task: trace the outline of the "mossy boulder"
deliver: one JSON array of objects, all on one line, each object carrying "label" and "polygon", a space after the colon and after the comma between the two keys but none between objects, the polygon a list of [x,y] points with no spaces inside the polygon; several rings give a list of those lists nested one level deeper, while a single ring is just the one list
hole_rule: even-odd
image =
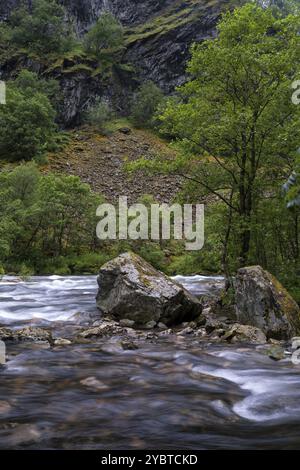
[{"label": "mossy boulder", "polygon": [[97,297],[97,306],[104,315],[108,315],[116,320],[126,319],[134,321],[137,327],[142,327],[153,321],[154,326],[160,322],[168,326],[178,324],[184,321],[190,321],[196,318],[201,314],[202,308],[200,302],[180,285],[162,273],[158,271],[141,257],[133,253],[128,252],[121,255],[102,266],[98,277],[99,291]]},{"label": "mossy boulder", "polygon": [[235,282],[235,296],[237,321],[240,323],[254,326],[259,328],[266,334],[267,338],[283,339],[287,339],[300,333],[300,308],[287,291],[273,275],[263,269],[259,266],[251,266],[240,269],[237,274]]}]

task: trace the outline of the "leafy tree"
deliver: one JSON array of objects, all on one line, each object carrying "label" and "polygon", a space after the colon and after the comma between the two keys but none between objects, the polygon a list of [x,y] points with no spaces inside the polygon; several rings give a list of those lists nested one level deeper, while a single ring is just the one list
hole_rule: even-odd
[{"label": "leafy tree", "polygon": [[30,71],[26,69],[23,69],[15,80],[13,86],[20,90],[23,93],[28,96],[31,96],[36,93],[41,93],[47,96],[51,102],[55,108],[58,104],[60,96],[60,89],[59,84],[56,80],[52,79],[44,79],[39,77],[37,73]]},{"label": "leafy tree", "polygon": [[283,19],[276,19],[270,9],[263,9],[251,4],[224,14],[218,26],[218,38],[192,46],[192,58],[187,69],[192,79],[178,90],[182,98],[181,102],[171,100],[161,117],[163,131],[173,135],[177,140],[178,157],[172,160],[158,162],[142,161],[135,166],[159,168],[182,175],[190,184],[190,197],[195,199],[210,194],[222,202],[227,209],[224,251],[226,258],[230,241],[234,239],[235,253],[239,266],[249,262],[253,224],[264,223],[263,219],[257,222],[256,217],[261,201],[268,195],[274,195],[280,191],[282,180],[293,164],[295,150],[300,142],[300,108],[291,103],[291,84],[299,72],[300,53],[299,16],[289,16]]},{"label": "leafy tree", "polygon": [[28,160],[41,157],[54,146],[56,133],[57,129],[54,121],[56,113],[48,97],[40,91],[37,91],[29,86],[25,86],[23,81],[25,74],[23,73],[22,77],[15,82],[9,82],[7,89],[6,105],[0,107],[0,158],[12,160]]},{"label": "leafy tree", "polygon": [[32,267],[37,270],[55,257],[64,256],[72,254],[77,255],[87,252],[95,247],[96,208],[102,200],[101,196],[93,194],[89,186],[82,183],[78,177],[72,176],[59,176],[52,174],[42,175],[33,162],[18,166],[14,171],[1,171],[0,176],[0,195],[2,203],[0,209],[1,224],[0,231],[0,262],[7,266],[15,265]]},{"label": "leafy tree", "polygon": [[98,58],[101,58],[104,52],[112,51],[111,52],[117,51],[123,46],[124,40],[123,29],[121,25],[115,17],[111,13],[107,12],[102,14],[95,25],[88,31],[84,38],[84,46],[86,51],[94,55]]},{"label": "leafy tree", "polygon": [[33,52],[40,54],[44,54],[62,52],[70,48],[73,43],[72,35],[65,22],[65,11],[63,7],[58,4],[56,0],[33,0],[32,4],[32,8],[28,8],[22,7],[14,11],[10,18],[9,23],[11,27],[10,41],[14,46],[25,48]]},{"label": "leafy tree", "polygon": [[134,124],[139,127],[154,127],[158,120],[155,118],[155,114],[163,100],[164,96],[160,88],[156,86],[153,82],[149,81],[143,84],[142,84],[135,96],[131,111],[131,117]]}]

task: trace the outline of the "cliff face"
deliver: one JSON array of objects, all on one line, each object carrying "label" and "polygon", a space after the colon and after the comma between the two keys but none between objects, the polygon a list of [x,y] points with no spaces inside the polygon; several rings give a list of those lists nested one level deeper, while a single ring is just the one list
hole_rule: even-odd
[{"label": "cliff face", "polygon": [[[124,53],[123,62],[132,64],[135,71],[134,77],[122,74],[117,76],[117,84],[115,79],[106,86],[98,83],[99,78],[93,79],[87,78],[87,74],[83,71],[58,77],[61,81],[63,90],[66,97],[66,110],[62,119],[64,125],[72,125],[80,121],[80,112],[97,93],[111,101],[120,110],[127,106],[128,96],[139,82],[146,80],[152,80],[162,88],[166,93],[170,93],[178,85],[182,84],[185,79],[185,69],[189,54],[190,45],[194,42],[214,37],[216,23],[222,9],[232,3],[233,0],[81,0],[58,0],[65,6],[68,17],[73,19],[79,37],[93,25],[104,10],[110,10],[120,21],[124,25],[126,34],[126,49]],[[6,20],[10,12],[20,4],[21,0],[0,0],[0,20]]]},{"label": "cliff face", "polygon": [[[179,2],[175,0],[87,0],[58,0],[58,2],[64,6],[68,14],[75,20],[79,34],[87,30],[92,25],[93,25],[102,12],[109,10],[121,21],[124,26],[130,26],[140,24],[145,22],[156,14],[160,14],[164,9],[177,3],[187,3],[183,1]],[[8,18],[10,13],[22,3],[30,3],[30,0],[0,0],[0,20],[4,20]],[[197,3],[202,3],[201,0]]]},{"label": "cliff face", "polygon": [[160,11],[141,24],[127,29],[127,49],[126,56],[129,61],[137,65],[140,76],[144,79],[150,79],[157,83],[165,92],[169,93],[177,86],[183,83],[185,79],[185,70],[191,44],[197,42],[214,37],[216,33],[215,27],[222,8],[228,4],[228,0],[194,0],[176,1],[168,2],[156,2],[162,4]]}]

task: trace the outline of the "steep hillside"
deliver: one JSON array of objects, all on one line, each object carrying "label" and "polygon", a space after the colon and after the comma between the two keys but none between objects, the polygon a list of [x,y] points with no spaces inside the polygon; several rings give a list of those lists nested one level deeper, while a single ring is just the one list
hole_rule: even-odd
[{"label": "steep hillside", "polygon": [[169,175],[149,176],[140,172],[130,175],[125,168],[126,163],[130,162],[142,157],[149,158],[160,153],[169,153],[170,151],[166,143],[148,131],[119,127],[109,136],[100,135],[97,131],[90,128],[81,128],[71,133],[71,143],[60,153],[49,157],[49,165],[44,169],[66,174],[78,175],[83,182],[89,183],[94,191],[102,193],[108,202],[117,202],[119,196],[127,196],[130,203],[136,203],[141,196],[148,194],[153,196],[158,202],[171,202],[181,187],[182,181],[178,177]]}]

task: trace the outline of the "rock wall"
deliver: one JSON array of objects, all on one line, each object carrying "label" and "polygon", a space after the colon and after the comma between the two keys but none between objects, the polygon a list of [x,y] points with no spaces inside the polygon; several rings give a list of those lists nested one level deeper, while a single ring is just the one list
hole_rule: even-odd
[{"label": "rock wall", "polygon": [[[67,108],[61,113],[60,122],[67,127],[71,127],[80,123],[82,112],[96,96],[101,96],[111,102],[116,110],[126,113],[128,109],[128,97],[141,81],[152,80],[163,89],[165,93],[171,93],[175,87],[183,83],[186,78],[185,71],[191,43],[214,37],[216,33],[216,23],[222,9],[232,3],[226,0],[68,0],[57,0],[66,7],[68,17],[71,18],[79,36],[83,34],[93,25],[104,10],[110,10],[121,22],[125,26],[126,46],[122,60],[124,64],[132,64],[134,71],[134,76],[115,76],[109,84],[104,84],[98,80],[92,80],[81,71],[77,74],[68,74],[68,78],[55,74],[60,81]],[[6,20],[13,9],[20,5],[22,0],[0,0],[0,21]],[[7,80],[11,72],[9,66],[0,67],[0,77]]]}]

